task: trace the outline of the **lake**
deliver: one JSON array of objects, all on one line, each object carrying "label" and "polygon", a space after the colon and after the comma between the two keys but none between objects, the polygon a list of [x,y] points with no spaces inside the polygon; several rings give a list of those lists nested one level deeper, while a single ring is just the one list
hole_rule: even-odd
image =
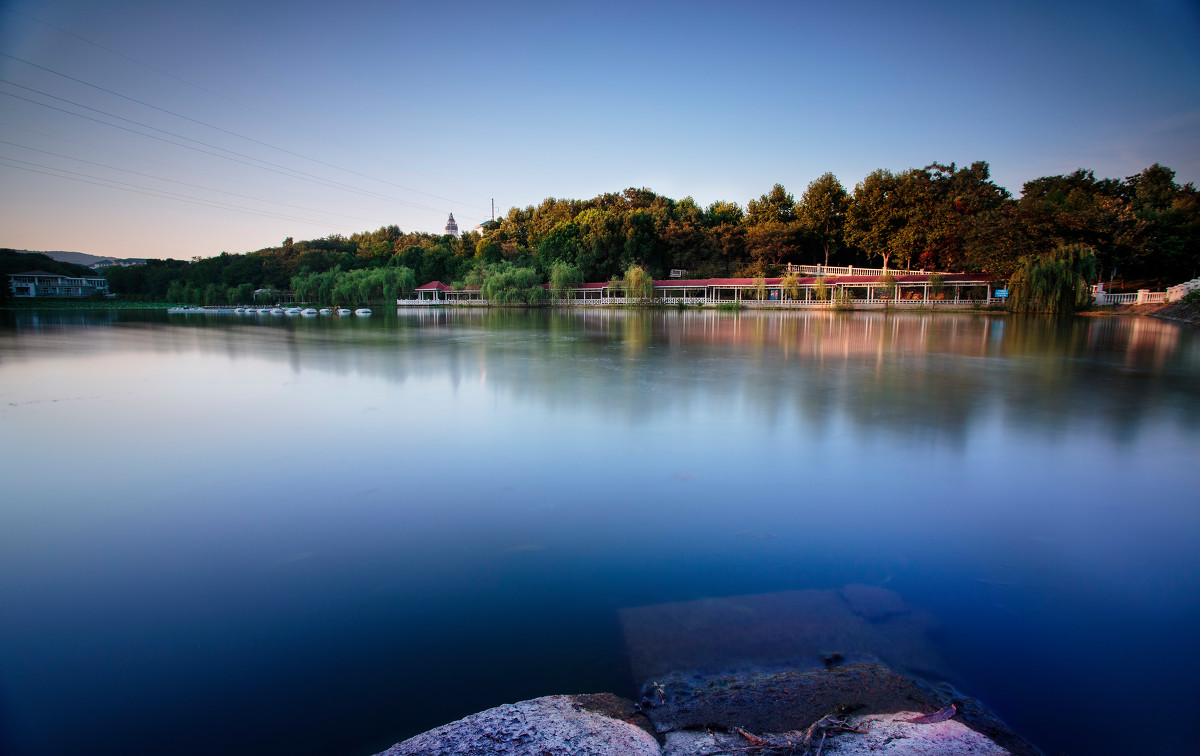
[{"label": "lake", "polygon": [[637,607],[865,584],[891,590],[929,617],[944,675],[1050,754],[1200,751],[1200,331],[1148,318],[1024,318],[982,313],[421,310],[342,319],[46,310],[0,312],[0,749],[8,754],[370,754],[410,735],[487,707],[546,694],[605,691],[636,695],[621,620]]}]

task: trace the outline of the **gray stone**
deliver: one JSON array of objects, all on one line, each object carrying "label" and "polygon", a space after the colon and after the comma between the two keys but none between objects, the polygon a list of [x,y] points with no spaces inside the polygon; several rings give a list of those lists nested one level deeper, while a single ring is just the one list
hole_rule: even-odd
[{"label": "gray stone", "polygon": [[[983,735],[954,720],[928,725],[911,724],[897,720],[915,717],[924,712],[898,712],[894,714],[850,717],[845,722],[862,732],[841,732],[828,736],[821,752],[833,756],[848,756],[889,754],[896,756],[1012,756],[1010,752]],[[692,731],[668,732],[663,750],[664,756],[707,756],[736,752],[751,745],[751,741],[736,732]],[[790,746],[803,754],[804,732],[792,731],[783,733],[749,733],[763,741],[780,747],[784,753]]]},{"label": "gray stone", "polygon": [[550,696],[492,708],[431,730],[399,743],[377,756],[637,756],[659,756],[661,752],[658,742],[640,723],[630,702],[608,694],[581,696]]}]

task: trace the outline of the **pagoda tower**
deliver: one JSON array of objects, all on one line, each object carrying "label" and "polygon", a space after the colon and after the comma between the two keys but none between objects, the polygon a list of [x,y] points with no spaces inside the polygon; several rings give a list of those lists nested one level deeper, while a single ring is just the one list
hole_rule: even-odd
[{"label": "pagoda tower", "polygon": [[445,228],[445,234],[457,237],[459,236],[459,228],[451,212]]}]

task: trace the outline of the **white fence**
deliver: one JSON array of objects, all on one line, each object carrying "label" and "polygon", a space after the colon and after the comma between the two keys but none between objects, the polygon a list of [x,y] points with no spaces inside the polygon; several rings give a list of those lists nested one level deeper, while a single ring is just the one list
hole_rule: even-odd
[{"label": "white fence", "polygon": [[1200,289],[1200,279],[1194,279],[1186,283],[1171,287],[1162,292],[1152,292],[1147,289],[1141,289],[1134,293],[1123,293],[1117,294],[1106,292],[1101,284],[1093,285],[1093,304],[1098,306],[1155,304],[1180,300],[1190,291]]},{"label": "white fence", "polygon": [[789,264],[788,270],[805,275],[824,276],[880,276],[888,273],[895,275],[926,274],[924,269],[919,270],[872,268],[861,268],[853,266],[793,265]]},{"label": "white fence", "polygon": [[1174,286],[1168,288],[1166,294],[1166,301],[1170,302],[1174,301],[1178,301],[1192,291],[1200,290],[1200,278],[1195,278],[1190,281]]}]

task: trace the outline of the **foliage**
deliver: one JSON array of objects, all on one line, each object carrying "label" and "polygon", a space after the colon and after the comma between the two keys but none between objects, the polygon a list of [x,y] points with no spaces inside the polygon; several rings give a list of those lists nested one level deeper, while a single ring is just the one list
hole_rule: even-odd
[{"label": "foliage", "polygon": [[883,291],[886,297],[890,300],[895,298],[898,290],[898,285],[896,277],[889,272],[886,272],[878,278],[878,282],[879,286]]},{"label": "foliage", "polygon": [[794,272],[790,271],[781,276],[780,283],[781,292],[786,299],[797,299],[799,292],[799,276]]},{"label": "foliage", "polygon": [[[167,299],[168,290],[199,303],[241,285],[283,288],[298,276],[402,267],[411,270],[416,284],[462,280],[473,270],[506,262],[538,271],[553,287],[555,264],[571,266],[587,281],[603,281],[638,266],[650,277],[663,277],[670,268],[687,269],[694,278],[722,277],[734,274],[773,276],[785,261],[860,266],[874,260],[886,268],[920,267],[929,270],[967,270],[1007,279],[1024,259],[1061,245],[1084,244],[1093,249],[1101,269],[1164,287],[1193,277],[1200,268],[1200,194],[1192,184],[1177,184],[1173,170],[1157,164],[1124,179],[1100,179],[1088,170],[1027,181],[1017,199],[991,181],[989,164],[979,161],[964,167],[935,163],[898,172],[874,170],[850,192],[829,172],[810,183],[798,202],[780,183],[745,205],[722,199],[702,208],[690,196],[678,201],[640,187],[581,199],[548,198],[537,205],[513,208],[478,234],[468,233],[459,238],[442,234],[408,233],[393,225],[349,235],[297,241],[289,237],[280,245],[242,254],[223,254],[194,261],[149,260],[146,265],[106,270],[112,291],[128,299]],[[331,296],[333,283],[315,280],[319,300]]]},{"label": "foliage", "polygon": [[654,294],[653,287],[653,279],[641,266],[633,265],[626,270],[624,280],[626,294],[630,299],[645,302],[653,298]]},{"label": "foliage", "polygon": [[752,281],[752,286],[755,297],[759,301],[765,300],[767,297],[767,286],[765,278],[762,276],[756,276]]},{"label": "foliage", "polygon": [[360,305],[374,303],[393,303],[403,295],[411,294],[415,287],[415,277],[412,270],[404,266],[362,269],[343,271],[338,267],[323,273],[306,272],[291,278],[291,285],[296,301],[329,305]]},{"label": "foliage", "polygon": [[844,243],[844,237],[846,214],[849,206],[850,196],[837,178],[831,173],[826,173],[809,184],[798,205],[797,214],[802,228],[817,238],[824,253],[824,265],[828,266],[831,252]]},{"label": "foliage", "polygon": [[478,280],[482,297],[491,304],[513,306],[531,306],[545,303],[550,298],[550,293],[542,284],[541,277],[534,268],[519,266],[509,261],[503,261],[476,270],[474,280]]},{"label": "foliage", "polygon": [[836,291],[833,298],[833,309],[840,311],[850,311],[854,309],[851,299],[849,290],[845,288],[841,288]]},{"label": "foliage", "polygon": [[572,295],[572,288],[584,283],[583,273],[579,268],[566,262],[557,261],[552,264],[550,271],[550,290],[554,299],[566,299]]},{"label": "foliage", "polygon": [[932,273],[928,279],[930,295],[937,295],[945,292],[945,278],[943,274],[939,273]]},{"label": "foliage", "polygon": [[829,297],[829,288],[824,277],[817,277],[814,282],[813,290],[814,289],[815,298],[820,301],[826,301]]},{"label": "foliage", "polygon": [[1090,284],[1097,278],[1097,263],[1094,251],[1085,244],[1060,245],[1053,252],[1042,255],[1028,256],[1021,259],[1010,283],[1011,293],[1008,301],[1013,312],[1034,312],[1067,313],[1072,312],[1086,305],[1090,299]]}]

